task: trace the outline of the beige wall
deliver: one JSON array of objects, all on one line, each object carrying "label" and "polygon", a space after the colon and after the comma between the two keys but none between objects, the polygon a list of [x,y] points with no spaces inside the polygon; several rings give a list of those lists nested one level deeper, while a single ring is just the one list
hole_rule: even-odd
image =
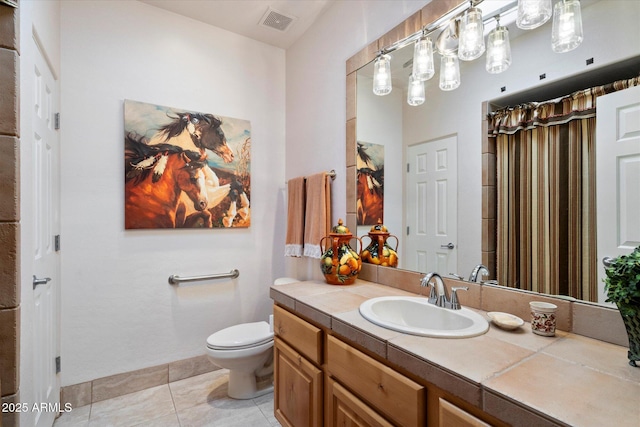
[{"label": "beige wall", "polygon": [[[18,9],[0,4],[0,82],[0,245],[1,249],[0,254],[0,389],[3,402],[10,402],[19,400],[17,396],[19,380],[19,320],[20,316],[19,267],[19,237],[20,229],[19,206],[19,111],[19,46]],[[17,424],[17,414],[2,413],[0,425],[8,426]]]}]

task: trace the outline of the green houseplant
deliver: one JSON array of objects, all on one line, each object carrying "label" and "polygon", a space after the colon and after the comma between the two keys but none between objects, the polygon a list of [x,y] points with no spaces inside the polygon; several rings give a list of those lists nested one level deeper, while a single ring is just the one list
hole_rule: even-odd
[{"label": "green houseplant", "polygon": [[629,339],[629,346],[628,359],[631,366],[637,367],[636,361],[640,361],[640,246],[638,246],[628,255],[622,255],[611,262],[606,268],[605,289],[607,293],[607,297],[606,302],[612,302],[616,304],[623,319]]}]

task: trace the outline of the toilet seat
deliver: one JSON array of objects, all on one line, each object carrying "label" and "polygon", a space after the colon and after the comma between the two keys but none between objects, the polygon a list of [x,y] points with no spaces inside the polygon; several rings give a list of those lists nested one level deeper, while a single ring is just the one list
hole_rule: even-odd
[{"label": "toilet seat", "polygon": [[261,321],[236,325],[223,329],[211,335],[207,339],[207,348],[214,350],[239,350],[259,346],[273,341],[273,332],[267,322]]}]

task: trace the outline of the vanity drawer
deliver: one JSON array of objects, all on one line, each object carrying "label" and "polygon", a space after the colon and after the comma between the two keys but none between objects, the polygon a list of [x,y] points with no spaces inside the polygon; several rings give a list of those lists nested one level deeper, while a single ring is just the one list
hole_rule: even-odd
[{"label": "vanity drawer", "polygon": [[273,315],[274,313],[274,334],[285,341],[308,359],[318,365],[322,365],[322,330],[296,316],[274,304]]},{"label": "vanity drawer", "polygon": [[371,408],[343,387],[336,381],[332,378],[328,377],[325,383],[326,395],[325,407],[326,406],[325,427],[357,426],[384,427],[393,427],[393,425],[386,420]]},{"label": "vanity drawer", "polygon": [[441,427],[455,426],[466,427],[490,427],[490,425],[455,405],[439,397],[439,421],[438,425]]},{"label": "vanity drawer", "polygon": [[327,368],[331,376],[379,411],[388,419],[401,426],[423,426],[425,421],[426,393],[425,388],[336,338],[332,336],[327,336]]}]

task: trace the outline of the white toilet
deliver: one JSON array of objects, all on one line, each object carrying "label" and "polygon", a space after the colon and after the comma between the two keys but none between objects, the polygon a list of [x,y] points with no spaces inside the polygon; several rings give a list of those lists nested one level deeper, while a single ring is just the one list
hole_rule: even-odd
[{"label": "white toilet", "polygon": [[[209,358],[215,365],[229,370],[228,396],[237,399],[250,399],[273,391],[273,386],[258,388],[256,381],[256,376],[265,376],[273,372],[273,326],[266,322],[262,321],[236,325],[223,329],[211,335],[207,339],[206,351]],[[280,278],[275,280],[274,285],[298,282],[298,280],[289,278]]]}]

